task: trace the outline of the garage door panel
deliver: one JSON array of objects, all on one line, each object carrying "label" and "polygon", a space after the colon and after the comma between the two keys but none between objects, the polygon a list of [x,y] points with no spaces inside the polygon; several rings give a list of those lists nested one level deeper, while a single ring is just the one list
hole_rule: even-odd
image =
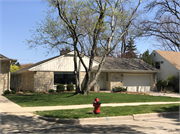
[{"label": "garage door panel", "polygon": [[127,87],[127,90],[133,92],[143,92],[150,91],[151,79],[150,75],[124,75],[124,80],[123,78],[124,83],[124,87]]}]

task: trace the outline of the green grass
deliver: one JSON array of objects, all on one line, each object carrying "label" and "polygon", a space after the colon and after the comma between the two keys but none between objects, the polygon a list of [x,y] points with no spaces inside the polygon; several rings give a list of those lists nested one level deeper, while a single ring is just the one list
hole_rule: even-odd
[{"label": "green grass", "polygon": [[102,103],[121,103],[140,102],[162,102],[175,101],[179,101],[179,99],[178,98],[166,97],[151,96],[141,95],[128,94],[110,93],[89,93],[88,97],[81,94],[79,95],[73,95],[73,92],[63,92],[65,93],[53,94],[43,94],[25,95],[8,95],[4,96],[6,97],[12,101],[23,107],[27,107],[44,106],[48,106],[67,105],[73,105],[88,104],[92,104],[96,96],[97,97],[98,97]]},{"label": "green grass", "polygon": [[61,110],[43,111],[37,111],[36,114],[46,117],[56,118],[69,119],[87,118],[94,117],[102,117],[117,116],[121,116],[137,114],[150,113],[166,112],[170,112],[179,111],[179,104],[165,104],[161,105],[148,105],[134,106],[130,106],[112,107],[100,107],[101,114],[93,114],[93,108],[74,109],[65,110]]}]

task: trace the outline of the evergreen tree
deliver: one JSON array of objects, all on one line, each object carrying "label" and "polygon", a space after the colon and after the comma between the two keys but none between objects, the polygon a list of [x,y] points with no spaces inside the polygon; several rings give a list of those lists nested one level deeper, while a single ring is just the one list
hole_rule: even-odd
[{"label": "evergreen tree", "polygon": [[155,67],[155,62],[154,62],[149,54],[149,50],[148,50],[144,52],[141,58],[143,61],[154,67]]},{"label": "evergreen tree", "polygon": [[16,62],[15,65],[19,67],[22,65],[18,62]]},{"label": "evergreen tree", "polygon": [[137,58],[136,52],[135,52],[137,49],[135,44],[134,46],[134,41],[132,37],[131,36],[129,42],[128,40],[128,45],[126,47],[126,52],[127,50],[126,54],[127,58]]}]

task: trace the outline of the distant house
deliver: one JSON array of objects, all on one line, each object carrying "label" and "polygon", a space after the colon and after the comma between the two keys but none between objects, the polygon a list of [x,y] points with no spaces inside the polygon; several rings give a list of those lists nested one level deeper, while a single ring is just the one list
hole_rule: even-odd
[{"label": "distant house", "polygon": [[0,54],[1,69],[0,76],[0,94],[2,94],[5,90],[10,89],[10,65],[16,62],[18,60],[8,58],[8,57],[3,56],[5,55]]},{"label": "distant house", "polygon": [[[73,62],[74,51],[66,52],[64,52],[57,56],[37,63],[13,73],[12,74],[11,85],[15,87],[16,86],[20,87],[23,90],[43,91],[55,88],[57,84],[61,83],[64,84],[75,84],[75,79],[73,74],[74,68],[74,60]],[[139,59],[125,59],[127,58],[118,59],[107,57],[106,61],[103,67],[97,82],[99,86],[100,90],[104,90],[111,91],[115,87],[119,86],[123,87],[127,87],[128,91],[143,92],[155,89],[155,76],[158,70]],[[91,79],[95,78],[94,77],[101,59],[101,57],[95,57],[93,64],[93,68],[92,75]],[[79,75],[81,84],[84,84],[85,70],[81,64],[81,70]],[[89,57],[84,55],[83,60],[88,67],[89,61]]]},{"label": "distant house", "polygon": [[158,68],[159,72],[157,76],[157,78],[166,80],[168,76],[173,75],[178,76],[180,71],[180,52],[164,51],[154,50],[151,54],[151,56],[154,62],[155,62],[156,68],[157,70]]}]

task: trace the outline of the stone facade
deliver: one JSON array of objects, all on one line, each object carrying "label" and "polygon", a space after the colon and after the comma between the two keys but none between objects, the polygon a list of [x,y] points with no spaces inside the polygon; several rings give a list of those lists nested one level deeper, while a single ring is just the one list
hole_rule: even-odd
[{"label": "stone facade", "polygon": [[10,75],[10,71],[9,73],[10,69],[10,65],[9,61],[1,61],[1,67],[0,82],[0,94],[1,94],[6,90],[10,88],[9,85]]},{"label": "stone facade", "polygon": [[83,86],[84,85],[84,81],[86,73],[87,72],[80,72],[80,82]]},{"label": "stone facade", "polygon": [[120,87],[118,86],[123,87],[123,77],[122,73],[110,73],[110,90],[111,90],[115,87]]},{"label": "stone facade", "polygon": [[54,72],[34,72],[34,90],[37,91],[48,91],[50,89],[54,89]]},{"label": "stone facade", "polygon": [[34,72],[27,72],[23,73],[14,75],[11,76],[11,87],[15,88],[17,90],[29,91],[28,90],[34,91]]}]

